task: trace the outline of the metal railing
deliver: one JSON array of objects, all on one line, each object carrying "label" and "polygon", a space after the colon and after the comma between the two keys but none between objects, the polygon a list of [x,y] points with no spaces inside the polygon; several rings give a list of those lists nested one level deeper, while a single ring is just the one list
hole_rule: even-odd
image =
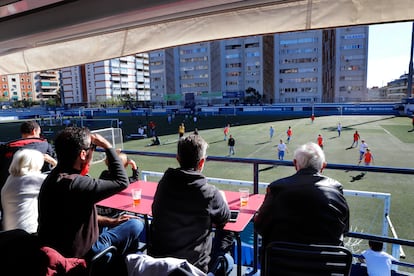
[{"label": "metal railing", "polygon": [[[259,165],[264,165],[287,166],[292,167],[293,165],[292,161],[263,159],[251,158],[244,158],[213,156],[208,156],[206,161],[227,162],[236,163],[251,164],[253,167],[253,191],[256,195],[259,191]],[[397,174],[405,174],[414,175],[414,169],[410,168],[387,167],[375,166],[359,166],[355,165],[333,164],[328,163],[326,169],[341,170],[345,171],[346,170],[358,171],[371,172],[392,173]],[[176,154],[168,153],[150,152],[127,150],[122,150],[127,154],[158,157],[176,158]]]},{"label": "metal railing", "polygon": [[[414,241],[412,240],[401,239],[397,238],[393,238],[375,235],[356,232],[349,232],[345,235],[348,237],[356,238],[365,240],[380,241],[378,242],[388,243],[392,244],[393,248],[393,253],[395,248],[400,247],[403,245],[407,246],[414,247]],[[393,261],[392,263],[395,265],[407,267],[412,268],[414,268],[414,264],[412,263],[403,262],[399,261],[397,262]],[[353,254],[353,256],[357,258],[361,258],[363,256],[359,254]],[[398,270],[395,267],[394,270]],[[403,258],[403,256],[400,257]]]},{"label": "metal railing", "polygon": [[[389,217],[390,199],[390,195],[382,193],[374,193],[361,191],[345,190],[343,194],[348,195],[367,196],[372,197],[373,193],[377,197],[384,199],[384,212],[385,216],[383,226],[383,234],[385,229],[386,228],[390,227],[394,238],[383,236],[372,235],[358,232],[351,232],[346,236],[367,240],[376,240],[393,244],[392,255],[397,258],[406,256],[402,250],[401,245],[406,245],[414,248],[414,241],[410,240],[399,239]],[[293,165],[292,161],[271,160],[267,159],[224,157],[218,156],[208,156],[206,161],[227,162],[249,164],[251,164],[253,168],[253,181],[229,180],[225,179],[211,178],[207,177],[208,180],[213,182],[225,184],[234,184],[235,181],[240,185],[253,185],[253,193],[255,194],[259,193],[259,187],[264,187],[269,183],[259,182],[259,165],[287,166],[292,167]],[[373,166],[364,166],[337,164],[328,164],[326,169],[340,170],[344,171],[349,170],[356,171],[385,173],[414,175],[414,169],[408,168],[387,167]],[[169,158],[176,158],[176,154],[167,153],[149,152],[126,150],[122,150],[127,154]],[[148,175],[161,177],[163,173],[145,171],[141,173],[145,180]],[[398,265],[410,267],[414,268],[414,264],[399,262]]]}]

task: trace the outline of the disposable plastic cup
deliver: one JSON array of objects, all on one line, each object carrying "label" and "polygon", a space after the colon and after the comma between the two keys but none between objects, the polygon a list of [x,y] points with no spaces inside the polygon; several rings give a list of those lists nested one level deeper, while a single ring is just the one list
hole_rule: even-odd
[{"label": "disposable plastic cup", "polygon": [[131,190],[131,194],[133,201],[133,205],[135,206],[139,204],[140,204],[141,199],[142,189],[140,188],[135,188]]},{"label": "disposable plastic cup", "polygon": [[248,204],[249,196],[249,189],[247,188],[241,188],[239,189],[240,197],[240,206],[243,207],[247,205]]}]

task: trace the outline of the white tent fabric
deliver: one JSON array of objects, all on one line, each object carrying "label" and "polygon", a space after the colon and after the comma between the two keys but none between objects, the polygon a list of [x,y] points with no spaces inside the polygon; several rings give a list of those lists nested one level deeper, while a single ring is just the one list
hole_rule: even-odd
[{"label": "white tent fabric", "polygon": [[[250,0],[185,0],[179,1],[93,0],[71,1],[64,5],[42,10],[13,18],[0,20],[0,75],[61,68],[76,65],[180,45],[226,38],[335,27],[407,21],[414,21],[414,0]],[[99,12],[115,4],[124,10],[113,9],[113,13]],[[20,32],[25,26],[28,30]]]}]

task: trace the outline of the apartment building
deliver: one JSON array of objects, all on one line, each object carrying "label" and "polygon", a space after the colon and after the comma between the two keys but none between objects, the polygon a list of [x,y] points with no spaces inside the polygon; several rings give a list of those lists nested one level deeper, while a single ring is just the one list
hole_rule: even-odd
[{"label": "apartment building", "polygon": [[299,103],[322,102],[322,31],[317,30],[315,31],[294,32],[288,33],[278,34],[274,35],[275,45],[275,93],[274,92],[275,102],[286,103]]},{"label": "apartment building", "polygon": [[[35,82],[36,100],[41,100],[46,101],[50,99],[56,99],[60,91],[60,70],[48,70],[46,71],[39,72],[35,74]],[[21,87],[22,97],[24,92],[23,87]],[[25,94],[30,93],[29,91]]]},{"label": "apartment building", "polygon": [[148,54],[137,54],[137,55],[118,58],[71,67],[61,69],[62,85],[62,96],[65,104],[82,105],[99,104],[103,104],[111,100],[124,99],[133,102],[139,102],[150,101],[149,70],[149,61]]},{"label": "apartment building", "polygon": [[245,96],[246,89],[254,90],[270,99],[273,92],[273,38],[269,36],[253,36],[255,37],[231,39],[211,42],[206,42],[176,47],[172,49],[162,50],[150,52],[150,72],[152,101],[160,103],[164,100],[168,104],[184,104],[189,107],[195,104],[212,104],[217,103],[240,102]]},{"label": "apartment building", "polygon": [[247,94],[248,91],[256,91],[261,97],[260,102],[266,102],[273,101],[274,79],[273,75],[274,69],[274,58],[273,53],[274,45],[272,36],[252,36],[252,37],[232,39],[225,40],[221,42],[222,62],[222,83],[223,99],[231,100],[229,102],[242,102],[242,99],[251,95]]},{"label": "apartment building", "polygon": [[61,68],[61,78],[62,88],[61,95],[62,103],[70,105],[76,103],[80,103],[84,102],[83,98],[87,98],[87,95],[83,95],[83,91],[86,91],[86,88],[82,88],[84,85],[84,78],[82,78],[82,74],[84,74],[84,66],[72,66],[74,67]]},{"label": "apartment building", "polygon": [[357,102],[366,100],[368,93],[367,84],[368,50],[369,26],[356,26],[354,27],[347,27],[334,29],[336,37],[336,50],[335,67],[336,71],[334,91],[335,91],[334,102]]},{"label": "apartment building", "polygon": [[29,101],[37,101],[41,99],[42,92],[41,87],[37,88],[37,84],[42,77],[41,73],[24,73],[20,74],[15,74],[4,76],[0,76],[0,96],[1,100],[6,101],[22,101],[24,100]]},{"label": "apartment building", "polygon": [[[176,47],[163,50],[153,51],[149,53],[150,63],[151,101],[155,104],[185,104],[188,106],[194,105],[196,101],[202,101],[212,97],[212,91],[221,85],[219,79],[215,78],[220,72],[220,62],[216,66],[212,66],[218,62],[216,55],[220,52],[217,48],[216,42],[205,42]],[[222,98],[220,93],[219,98]]]},{"label": "apartment building", "polygon": [[135,64],[136,84],[137,94],[136,99],[139,101],[147,102],[151,101],[150,81],[149,58],[149,57],[148,53],[144,53],[140,54],[136,54],[135,57]]},{"label": "apartment building", "polygon": [[9,99],[9,96],[10,94],[8,80],[6,75],[2,75],[4,76],[0,76],[0,97],[2,101],[5,101]]},{"label": "apartment building", "polygon": [[0,82],[1,88],[1,97],[3,101],[20,101],[29,97],[29,91],[32,98],[35,90],[34,87],[34,78],[32,74],[12,74],[14,75],[1,76]]},{"label": "apartment building", "polygon": [[175,75],[180,71],[175,68],[176,61],[174,57],[176,52],[178,51],[178,48],[167,48],[169,49],[153,51],[149,53],[149,60],[151,100],[154,103],[162,104],[163,103],[172,104],[181,100],[181,95],[176,94],[176,79]]},{"label": "apartment building", "polygon": [[287,103],[340,102],[362,101],[366,98],[367,90],[368,34],[368,27],[355,27],[287,33],[275,35],[275,56],[279,67],[275,71],[275,98],[277,102]]},{"label": "apartment building", "polygon": [[307,103],[361,101],[366,99],[367,90],[368,26],[295,32],[271,35],[228,39],[219,41],[198,43],[169,49],[150,52],[150,72],[152,101],[159,103],[232,103],[245,102],[251,91],[257,92],[261,97],[257,102],[266,103]]},{"label": "apartment building", "polygon": [[[387,83],[388,84],[380,89],[380,91],[384,93],[382,93],[383,97],[389,100],[400,100],[408,97],[413,95],[408,95],[408,86],[409,74],[403,74],[397,79],[391,81]],[[412,86],[414,89],[414,81],[411,82]],[[413,78],[412,76],[412,80],[414,80],[414,76]],[[411,91],[414,91],[413,89]]]}]

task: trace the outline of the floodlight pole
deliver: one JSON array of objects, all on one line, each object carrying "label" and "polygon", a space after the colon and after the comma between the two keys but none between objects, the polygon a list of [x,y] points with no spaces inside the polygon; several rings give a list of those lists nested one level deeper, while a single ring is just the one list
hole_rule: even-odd
[{"label": "floodlight pole", "polygon": [[413,70],[413,57],[414,39],[414,21],[412,24],[412,37],[410,55],[409,70],[408,77],[407,92],[407,96],[409,99],[412,95],[412,88]]}]

